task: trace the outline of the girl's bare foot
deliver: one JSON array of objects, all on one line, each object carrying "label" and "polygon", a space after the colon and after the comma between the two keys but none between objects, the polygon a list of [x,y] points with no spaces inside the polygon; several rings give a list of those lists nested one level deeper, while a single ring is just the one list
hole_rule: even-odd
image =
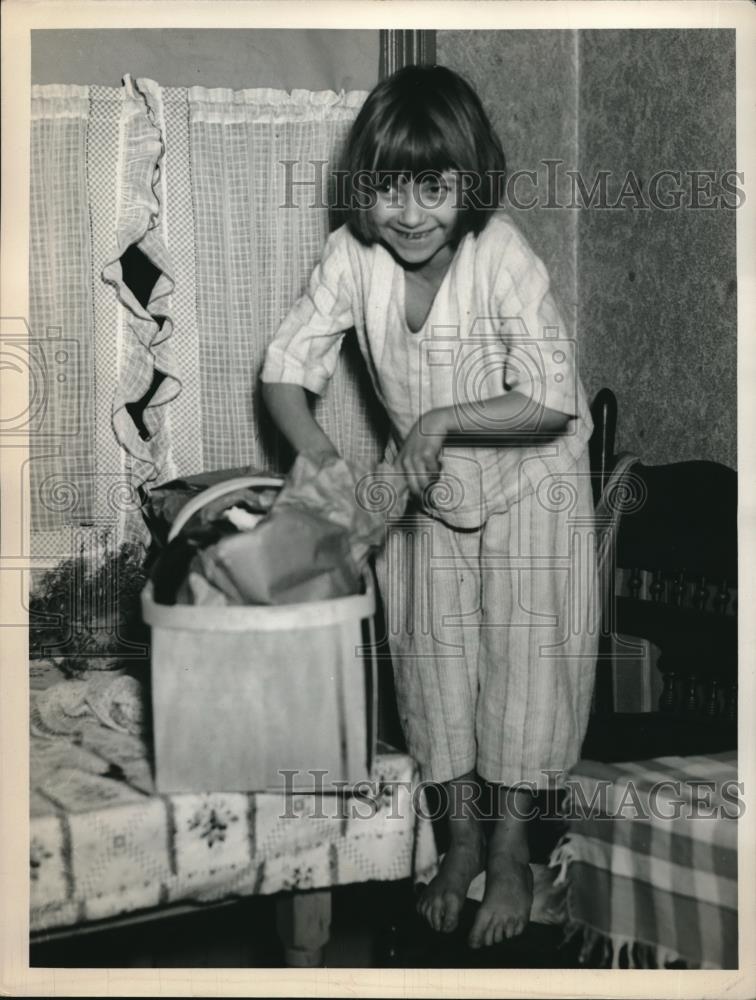
[{"label": "girl's bare foot", "polygon": [[444,857],[438,874],[423,891],[417,905],[418,912],[435,931],[450,933],[456,929],[469,886],[475,876],[483,869],[484,863],[483,833],[473,811],[472,803],[469,798],[455,796],[455,792],[459,792],[458,783],[466,779],[457,779],[447,785],[451,800],[449,821],[450,845]]},{"label": "girl's bare foot", "polygon": [[[529,920],[533,898],[533,881],[529,863],[526,822],[518,816],[524,815],[522,808],[516,811],[505,807],[505,814],[496,820],[489,842],[486,865],[486,883],[484,897],[476,915],[469,938],[471,948],[479,948],[499,943],[506,938],[517,936],[523,932]],[[521,790],[512,795],[526,795]]]}]

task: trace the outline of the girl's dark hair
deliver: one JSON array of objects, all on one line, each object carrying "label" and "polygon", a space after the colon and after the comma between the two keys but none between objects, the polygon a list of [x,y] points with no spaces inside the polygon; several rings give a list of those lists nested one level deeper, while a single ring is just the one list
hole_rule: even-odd
[{"label": "girl's dark hair", "polygon": [[424,172],[457,171],[462,175],[459,201],[460,215],[460,238],[467,232],[479,233],[503,199],[506,163],[503,150],[476,93],[464,79],[447,67],[411,65],[399,70],[376,86],[368,96],[350,130],[343,158],[343,184],[341,188],[349,226],[355,236],[366,243],[374,242],[376,237],[367,208],[374,204],[376,175],[383,173],[416,176]]}]

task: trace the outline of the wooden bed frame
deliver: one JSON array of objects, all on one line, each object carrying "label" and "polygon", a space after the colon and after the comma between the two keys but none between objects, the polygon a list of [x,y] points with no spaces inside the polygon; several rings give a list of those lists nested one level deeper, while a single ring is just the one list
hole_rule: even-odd
[{"label": "wooden bed frame", "polygon": [[[633,461],[622,475],[613,475],[623,457],[614,453],[618,402],[610,390],[602,389],[592,406],[595,428],[591,443],[591,463],[598,517],[616,514],[609,565],[605,567],[603,621],[594,707],[583,749],[583,758],[613,761],[731,750],[737,747],[737,472],[711,461],[691,461],[655,466]],[[632,655],[633,638],[648,641],[659,650],[657,665],[664,683],[657,707],[651,712],[616,713],[611,668],[619,656]]]}]

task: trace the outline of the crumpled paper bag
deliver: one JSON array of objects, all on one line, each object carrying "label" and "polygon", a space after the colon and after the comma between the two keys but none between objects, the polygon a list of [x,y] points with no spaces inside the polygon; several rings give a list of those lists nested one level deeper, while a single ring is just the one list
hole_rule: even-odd
[{"label": "crumpled paper bag", "polygon": [[197,552],[193,565],[211,585],[224,594],[231,604],[284,604],[327,599],[359,593],[360,572],[351,555],[347,530],[310,510],[292,507],[273,510],[254,530],[227,536],[209,548]]},{"label": "crumpled paper bag", "polygon": [[[336,455],[314,457],[300,452],[273,507],[274,512],[289,507],[310,510],[343,527],[348,533],[350,551],[355,564],[361,570],[372,550],[380,546],[386,531],[386,510],[383,505],[374,502],[372,491],[384,475],[392,474],[392,483],[396,484],[396,476],[390,466],[381,463],[372,471],[358,462],[350,461]],[[391,513],[396,517],[406,503],[407,491],[403,485],[404,495],[397,495]]]},{"label": "crumpled paper bag", "polygon": [[[337,456],[313,457],[303,452],[297,458],[269,514],[251,530],[222,538],[212,546],[198,551],[192,563],[192,570],[202,575],[212,587],[206,594],[216,604],[219,591],[233,604],[280,604],[329,599],[359,593],[364,569],[371,552],[381,546],[386,528],[386,510],[369,501],[369,488],[381,480],[382,469],[373,471]],[[397,498],[397,514],[406,502],[406,491]],[[194,580],[193,592],[195,599],[203,593]]]}]

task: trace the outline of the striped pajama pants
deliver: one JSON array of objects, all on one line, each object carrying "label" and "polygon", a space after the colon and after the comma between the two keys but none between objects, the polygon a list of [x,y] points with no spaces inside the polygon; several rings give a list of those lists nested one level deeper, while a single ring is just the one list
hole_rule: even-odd
[{"label": "striped pajama pants", "polygon": [[591,706],[599,631],[592,498],[588,478],[577,475],[578,490],[571,503],[544,504],[543,498],[529,493],[503,513],[492,514],[481,528],[469,531],[455,530],[417,510],[390,525],[386,543],[376,561],[376,574],[384,603],[399,712],[409,751],[419,763],[424,780],[444,782],[475,769],[484,780],[510,786],[524,781],[539,789],[555,783],[552,772],[570,768],[578,760]]}]

